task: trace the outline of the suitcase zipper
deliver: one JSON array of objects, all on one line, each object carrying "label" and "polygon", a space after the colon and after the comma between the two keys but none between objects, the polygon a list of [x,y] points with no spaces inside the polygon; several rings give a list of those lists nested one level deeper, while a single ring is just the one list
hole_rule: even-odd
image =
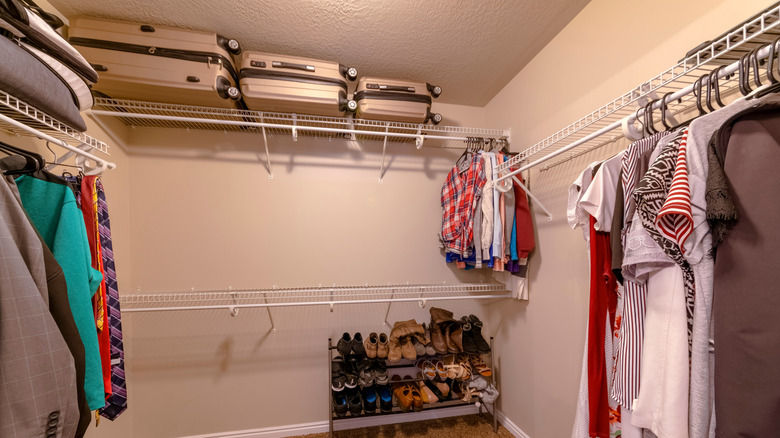
[{"label": "suitcase zipper", "polygon": [[355,93],[353,99],[357,101],[364,99],[376,99],[423,103],[430,105],[432,104],[432,99],[430,96],[422,94],[402,94],[395,92],[390,92],[367,90],[363,90]]},{"label": "suitcase zipper", "polygon": [[286,72],[247,68],[240,70],[239,79],[252,78],[278,80],[282,80],[320,85],[326,85],[337,86],[341,88],[346,92],[348,88],[346,81],[334,78],[331,78]]},{"label": "suitcase zipper", "polygon": [[153,46],[148,46],[93,39],[76,37],[72,37],[69,40],[70,44],[99,49],[112,50],[133,53],[150,55],[195,62],[204,62],[208,65],[217,64],[226,69],[236,84],[238,84],[238,76],[230,60],[221,54],[208,52],[190,51],[164,48]]}]

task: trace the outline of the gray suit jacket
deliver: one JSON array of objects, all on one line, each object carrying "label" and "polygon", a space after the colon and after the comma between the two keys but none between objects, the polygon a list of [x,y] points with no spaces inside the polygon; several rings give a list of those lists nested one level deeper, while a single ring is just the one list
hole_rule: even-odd
[{"label": "gray suit jacket", "polygon": [[41,437],[71,437],[75,435],[79,416],[74,359],[49,309],[46,271],[42,246],[15,193],[15,185],[9,177],[0,178],[0,290],[0,437],[36,438]]}]

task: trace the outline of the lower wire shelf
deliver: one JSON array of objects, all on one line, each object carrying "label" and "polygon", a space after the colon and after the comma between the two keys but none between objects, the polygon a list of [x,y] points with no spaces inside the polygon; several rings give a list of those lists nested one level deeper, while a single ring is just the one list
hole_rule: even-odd
[{"label": "lower wire shelf", "polygon": [[332,417],[334,421],[338,421],[365,418],[373,418],[397,414],[416,414],[428,411],[446,408],[474,405],[478,398],[473,396],[472,399],[467,402],[459,399],[455,400],[446,400],[446,401],[429,404],[425,404],[422,411],[403,411],[394,401],[392,411],[388,412],[379,412],[378,408],[376,413],[363,413],[359,415],[354,415],[350,414],[340,417],[332,412]]}]

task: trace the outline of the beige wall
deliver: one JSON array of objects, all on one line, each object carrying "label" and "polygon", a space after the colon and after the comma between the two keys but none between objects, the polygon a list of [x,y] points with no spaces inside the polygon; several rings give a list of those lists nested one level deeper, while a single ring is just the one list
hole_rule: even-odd
[{"label": "beige wall", "polygon": [[[572,22],[486,106],[486,119],[492,125],[512,128],[513,150],[522,150],[671,66],[692,47],[726,30],[772,3],[768,1],[716,0],[638,2],[613,0],[593,0]],[[501,366],[501,408],[513,422],[534,438],[569,436],[573,422],[579,380],[588,305],[588,277],[584,242],[581,232],[568,229],[565,218],[567,187],[590,161],[607,158],[626,145],[617,143],[542,172],[532,171],[531,182],[534,192],[553,213],[555,219],[548,223],[536,208],[537,250],[531,260],[531,294],[529,303],[497,304],[492,322],[498,326],[497,349]]]}]

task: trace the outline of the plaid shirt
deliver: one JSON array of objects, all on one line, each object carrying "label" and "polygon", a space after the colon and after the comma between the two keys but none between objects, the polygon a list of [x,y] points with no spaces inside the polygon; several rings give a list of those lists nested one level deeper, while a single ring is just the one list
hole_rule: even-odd
[{"label": "plaid shirt", "polygon": [[441,203],[443,209],[442,228],[442,238],[446,251],[458,254],[467,255],[469,247],[473,240],[473,222],[475,203],[485,184],[486,180],[483,168],[483,162],[480,155],[475,154],[469,167],[462,177],[456,165],[449,173],[442,188]]}]

